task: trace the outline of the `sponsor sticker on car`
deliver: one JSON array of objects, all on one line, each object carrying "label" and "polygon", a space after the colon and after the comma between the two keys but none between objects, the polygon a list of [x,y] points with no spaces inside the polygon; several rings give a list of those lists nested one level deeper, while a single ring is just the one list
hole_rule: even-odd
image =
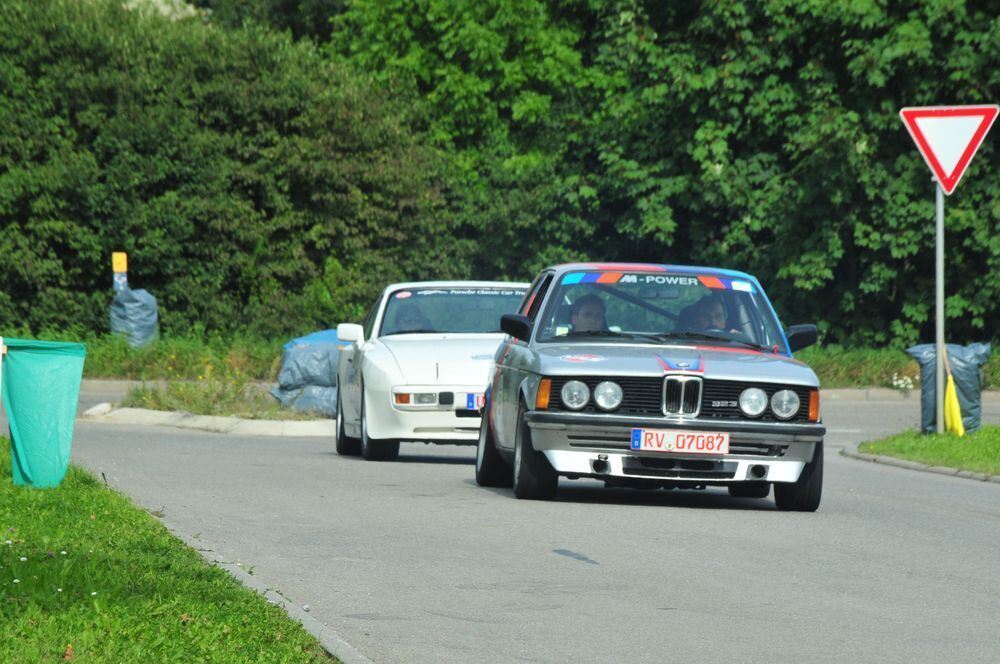
[{"label": "sponsor sticker on car", "polygon": [[728,432],[705,432],[678,430],[662,430],[633,428],[631,436],[631,449],[639,451],[668,452],[691,454],[728,454],[729,448],[730,436]]},{"label": "sponsor sticker on car", "polygon": [[481,393],[468,393],[466,396],[466,406],[467,410],[482,410],[485,406],[485,394]]}]

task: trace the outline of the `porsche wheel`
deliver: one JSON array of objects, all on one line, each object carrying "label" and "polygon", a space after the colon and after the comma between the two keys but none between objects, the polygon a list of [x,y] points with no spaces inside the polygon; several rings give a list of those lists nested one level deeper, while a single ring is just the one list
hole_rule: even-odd
[{"label": "porsche wheel", "polygon": [[513,491],[515,496],[521,499],[550,500],[555,497],[558,486],[558,475],[549,463],[544,454],[534,449],[531,440],[531,433],[525,417],[525,408],[522,402],[518,416],[517,433],[515,443],[515,457],[513,473]]},{"label": "porsche wheel", "polygon": [[510,487],[512,483],[512,470],[500,456],[496,448],[493,434],[490,424],[490,417],[488,409],[484,409],[477,448],[475,475],[477,485],[485,487]]},{"label": "porsche wheel", "polygon": [[339,391],[338,392],[336,418],[336,432],[335,436],[336,446],[336,450],[339,455],[350,456],[355,456],[361,454],[361,439],[348,437],[346,433]]},{"label": "porsche wheel", "polygon": [[368,429],[365,405],[364,392],[362,387],[361,426],[361,454],[366,460],[375,461],[390,461],[398,458],[399,448],[400,444],[398,440],[386,440],[372,439],[368,434]]}]

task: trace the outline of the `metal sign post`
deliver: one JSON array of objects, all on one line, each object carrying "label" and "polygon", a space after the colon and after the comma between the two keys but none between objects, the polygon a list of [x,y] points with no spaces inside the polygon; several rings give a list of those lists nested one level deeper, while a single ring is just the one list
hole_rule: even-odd
[{"label": "metal sign post", "polygon": [[944,433],[945,351],[944,246],[944,197],[954,191],[1000,111],[999,105],[915,107],[901,109],[900,117],[936,180],[935,312],[936,362],[935,399],[936,432]]},{"label": "metal sign post", "polygon": [[944,411],[945,373],[945,329],[944,262],[944,192],[940,184],[936,184],[936,254],[935,258],[936,290],[936,358],[935,408],[936,418],[936,432],[940,434],[945,432]]}]

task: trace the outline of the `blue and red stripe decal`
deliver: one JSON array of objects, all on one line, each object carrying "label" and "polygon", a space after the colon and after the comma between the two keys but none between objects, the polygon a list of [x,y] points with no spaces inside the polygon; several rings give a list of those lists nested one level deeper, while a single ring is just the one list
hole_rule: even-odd
[{"label": "blue and red stripe decal", "polygon": [[657,354],[656,357],[661,367],[665,373],[670,372],[704,373],[706,363],[700,354],[695,361],[679,360],[672,360]]}]

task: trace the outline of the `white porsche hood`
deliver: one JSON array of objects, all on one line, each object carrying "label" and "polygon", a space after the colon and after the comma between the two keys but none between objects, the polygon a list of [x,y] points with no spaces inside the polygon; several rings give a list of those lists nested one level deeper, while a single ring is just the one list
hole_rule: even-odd
[{"label": "white porsche hood", "polygon": [[495,352],[504,338],[504,334],[415,334],[384,337],[378,339],[394,357],[407,384],[433,385],[486,385]]}]

